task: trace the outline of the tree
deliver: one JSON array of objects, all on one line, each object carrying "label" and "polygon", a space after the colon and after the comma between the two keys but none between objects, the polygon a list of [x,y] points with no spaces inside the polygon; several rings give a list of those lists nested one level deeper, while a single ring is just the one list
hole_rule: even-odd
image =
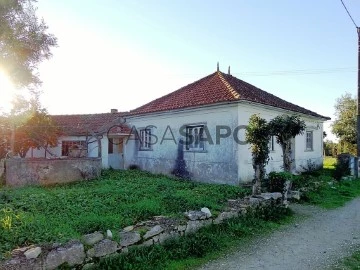
[{"label": "tree", "polygon": [[48,27],[43,20],[39,20],[36,15],[36,9],[33,4],[37,0],[0,0],[0,69],[8,75],[16,87],[21,88],[36,89],[41,83],[37,69],[39,63],[46,59],[49,59],[52,55],[50,51],[52,47],[57,46],[57,39],[51,34],[47,33]]},{"label": "tree", "polygon": [[247,126],[245,135],[246,137],[246,141],[251,144],[252,158],[253,167],[255,171],[255,183],[253,187],[253,195],[261,194],[261,183],[266,175],[265,167],[269,160],[269,149],[270,131],[269,126],[266,120],[259,117],[259,116],[255,114],[250,117],[249,121],[249,125]]},{"label": "tree", "polygon": [[303,133],[306,127],[305,122],[295,115],[290,116],[285,114],[276,117],[269,122],[270,131],[271,135],[275,136],[277,143],[281,146],[283,154],[283,161],[284,171],[291,172],[292,159],[291,156],[291,140],[297,136]]},{"label": "tree", "polygon": [[357,134],[356,130],[357,116],[357,100],[350,93],[346,93],[336,100],[335,109],[335,121],[331,124],[332,131],[340,140],[340,144],[345,148],[350,150],[350,152],[356,152]]},{"label": "tree", "polygon": [[[49,146],[50,147],[56,146],[58,143],[57,139],[61,134],[59,128],[55,125],[45,109],[41,107],[37,94],[36,96],[27,101],[22,96],[18,96],[14,101],[11,115],[0,117],[0,159],[6,157],[10,153],[13,155],[18,155],[23,158],[25,157],[28,151],[32,148],[38,148],[36,149],[44,148],[46,152]],[[14,134],[14,146],[13,153],[11,153],[11,145],[10,143],[12,134]]]}]

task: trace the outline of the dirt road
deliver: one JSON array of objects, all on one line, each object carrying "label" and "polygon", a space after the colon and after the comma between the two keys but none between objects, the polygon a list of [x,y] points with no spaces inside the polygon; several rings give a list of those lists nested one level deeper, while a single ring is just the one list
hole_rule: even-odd
[{"label": "dirt road", "polygon": [[327,211],[313,206],[295,205],[290,206],[299,215],[303,215],[307,217],[294,224],[285,227],[276,232],[271,234],[264,238],[255,239],[250,245],[240,247],[236,252],[218,260],[209,262],[200,269],[214,270],[227,269],[278,269],[294,270],[297,269],[326,269],[331,265],[341,258],[350,255],[355,249],[360,247],[360,198],[357,198],[341,208]]}]

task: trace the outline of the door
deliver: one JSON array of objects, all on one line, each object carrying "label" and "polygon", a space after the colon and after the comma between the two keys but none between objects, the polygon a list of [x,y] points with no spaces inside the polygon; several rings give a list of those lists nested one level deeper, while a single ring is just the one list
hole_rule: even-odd
[{"label": "door", "polygon": [[108,166],[114,169],[124,169],[124,156],[123,149],[124,151],[123,142],[123,138],[109,138],[108,145]]}]

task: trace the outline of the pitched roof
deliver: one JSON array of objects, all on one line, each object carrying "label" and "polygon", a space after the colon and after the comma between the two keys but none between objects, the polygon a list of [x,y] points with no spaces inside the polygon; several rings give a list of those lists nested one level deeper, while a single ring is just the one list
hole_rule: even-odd
[{"label": "pitched roof", "polygon": [[73,135],[73,136],[97,134],[98,133],[105,134],[103,133],[117,134],[124,133],[128,134],[130,132],[130,128],[125,124],[122,117],[126,114],[124,113],[102,113],[100,114],[88,114],[66,115],[53,115],[51,116],[56,125],[60,128],[64,135]]},{"label": "pitched roof", "polygon": [[330,119],[329,117],[323,116],[314,112],[284,100],[278,97],[252,85],[233,76],[218,71],[179,89],[169,94],[152,101],[129,112],[132,114],[140,114],[173,110],[225,102],[248,101],[271,106],[324,119]]}]

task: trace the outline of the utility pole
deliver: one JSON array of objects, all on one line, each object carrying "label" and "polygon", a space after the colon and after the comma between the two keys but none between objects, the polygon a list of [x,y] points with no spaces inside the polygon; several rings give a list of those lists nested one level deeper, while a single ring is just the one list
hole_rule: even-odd
[{"label": "utility pole", "polygon": [[354,173],[357,178],[360,176],[360,27],[356,26],[358,37],[358,73],[357,92],[357,155],[355,159],[354,169]]},{"label": "utility pole", "polygon": [[358,40],[358,74],[357,91],[357,157],[360,158],[360,27],[355,27],[357,28]]}]

